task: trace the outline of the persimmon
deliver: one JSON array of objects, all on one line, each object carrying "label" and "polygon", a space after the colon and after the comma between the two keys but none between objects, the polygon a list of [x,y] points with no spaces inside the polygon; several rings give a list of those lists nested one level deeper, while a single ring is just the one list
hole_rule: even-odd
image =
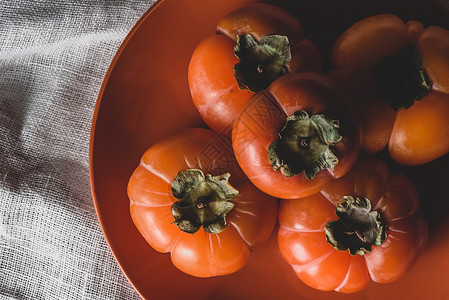
[{"label": "persimmon", "polygon": [[420,197],[415,187],[407,177],[398,173],[390,174],[385,163],[374,157],[364,157],[358,161],[351,171],[343,177],[334,181],[319,193],[302,199],[281,201],[279,212],[279,222],[278,243],[283,256],[304,283],[314,288],[327,291],[334,290],[346,293],[355,292],[364,288],[370,279],[379,283],[389,283],[402,277],[410,270],[425,246],[428,236],[428,225],[419,213]]},{"label": "persimmon", "polygon": [[173,264],[182,271],[195,277],[208,277],[229,274],[237,271],[245,265],[253,248],[269,238],[276,221],[277,213],[277,203],[275,199],[261,192],[249,182],[240,169],[235,159],[228,139],[210,130],[197,128],[184,130],[153,145],[144,153],[138,166],[133,173],[128,184],[128,194],[130,201],[130,212],[134,224],[151,247],[160,252],[170,253]]},{"label": "persimmon", "polygon": [[201,41],[194,51],[191,58],[188,71],[188,78],[192,99],[202,118],[210,128],[223,134],[230,135],[234,119],[253,95],[257,92],[266,88],[271,82],[287,73],[303,71],[321,71],[321,60],[319,52],[314,43],[303,36],[303,27],[297,19],[281,9],[272,5],[261,3],[252,3],[236,10],[223,17],[217,24],[217,34],[206,37]]},{"label": "persimmon", "polygon": [[285,199],[301,198],[316,193],[333,180],[346,174],[358,157],[360,146],[360,129],[345,103],[345,95],[338,84],[329,77],[319,73],[306,72],[287,74],[273,82],[267,89],[255,95],[235,120],[232,137],[234,153],[240,166],[248,177],[259,189],[272,196]]},{"label": "persimmon", "polygon": [[390,154],[396,162],[406,165],[420,165],[431,161],[449,152],[449,117],[449,44],[449,30],[436,26],[425,27],[419,21],[409,21],[405,23],[397,16],[386,14],[372,16],[361,20],[342,33],[335,43],[331,54],[334,70],[329,74],[348,88],[353,95],[351,105],[355,110],[361,124],[363,133],[362,150],[369,153],[377,153],[387,146]]}]

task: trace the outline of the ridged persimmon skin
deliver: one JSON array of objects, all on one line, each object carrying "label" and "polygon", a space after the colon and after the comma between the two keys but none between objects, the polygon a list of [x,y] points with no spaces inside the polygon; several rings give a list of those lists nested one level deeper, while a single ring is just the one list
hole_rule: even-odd
[{"label": "ridged persimmon skin", "polygon": [[[361,290],[366,286],[370,279],[379,283],[386,283],[394,281],[402,277],[410,270],[422,251],[427,241],[428,235],[427,223],[421,218],[418,211],[420,199],[417,191],[409,179],[401,174],[390,174],[386,165],[378,159],[373,157],[361,157],[350,172],[343,177],[331,183],[319,193],[302,199],[281,201],[279,212],[279,220],[278,245],[283,256],[304,283],[316,289],[327,291],[333,290],[344,293],[353,293]],[[378,246],[372,246],[372,251],[362,255],[352,255],[347,251],[336,250],[327,242],[324,228],[328,222],[338,219],[335,213],[336,206],[341,202],[343,196],[354,196],[367,198],[371,202],[372,210],[376,210],[381,216],[383,224],[387,226],[385,242]]]},{"label": "ridged persimmon skin", "polygon": [[[182,271],[195,277],[209,277],[229,274],[240,270],[248,261],[251,249],[269,238],[277,219],[277,203],[276,199],[264,194],[248,181],[235,160],[228,138],[210,130],[196,128],[184,130],[155,144],[144,153],[138,166],[133,173],[128,184],[128,194],[130,201],[130,214],[136,227],[152,248],[163,253],[170,252],[173,264]],[[225,230],[217,234],[206,233],[203,228],[193,234],[183,232],[173,223],[174,218],[171,212],[171,205],[178,200],[172,195],[171,186],[179,171],[187,169],[200,169],[205,174],[219,175],[230,172],[229,183],[238,190],[239,194],[231,200],[236,206],[227,214],[226,219],[229,225]]]},{"label": "ridged persimmon skin", "polygon": [[192,99],[202,118],[211,129],[226,135],[231,135],[233,123],[236,117],[254,93],[250,91],[240,89],[234,75],[234,65],[239,62],[234,53],[234,47],[238,35],[250,34],[258,43],[263,36],[276,34],[287,36],[290,43],[292,58],[286,66],[289,72],[314,71],[320,71],[322,66],[319,51],[313,42],[303,37],[303,29],[301,23],[295,18],[281,9],[272,5],[260,3],[252,3],[236,10],[222,18],[217,25],[217,34],[206,37],[199,43],[192,55],[188,70],[188,78]]},{"label": "ridged persimmon skin", "polygon": [[[424,164],[442,156],[449,152],[449,121],[447,117],[449,110],[449,30],[436,26],[430,26],[426,28],[418,21],[409,21],[405,23],[397,16],[385,14],[366,18],[358,22],[345,31],[334,44],[331,56],[334,68],[329,74],[345,86],[352,95],[351,105],[355,110],[362,127],[363,134],[362,151],[373,154],[379,152],[387,146],[391,156],[396,162],[406,165],[419,165]],[[421,69],[427,74],[431,87],[430,92],[419,101],[415,101],[411,108],[395,111],[389,107],[379,94],[378,89],[371,76],[371,71],[374,64],[381,59],[397,55],[400,50],[410,44],[414,44],[422,56],[422,64]]]}]

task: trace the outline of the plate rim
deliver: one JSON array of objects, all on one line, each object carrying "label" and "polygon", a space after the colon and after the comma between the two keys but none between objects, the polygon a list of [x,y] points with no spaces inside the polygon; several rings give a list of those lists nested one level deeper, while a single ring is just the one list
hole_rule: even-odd
[{"label": "plate rim", "polygon": [[156,0],[142,15],[129,31],[121,43],[109,65],[99,90],[95,103],[94,111],[92,116],[89,140],[89,178],[92,200],[93,201],[97,219],[103,235],[108,247],[121,271],[133,288],[143,300],[145,298],[142,293],[139,291],[130,278],[127,272],[117,258],[114,247],[111,245],[109,236],[106,232],[98,202],[96,192],[94,177],[93,155],[94,150],[96,126],[98,115],[103,97],[111,75],[115,68],[117,62],[120,58],[127,45],[137,31],[141,26],[154,11],[158,7],[167,0]]}]

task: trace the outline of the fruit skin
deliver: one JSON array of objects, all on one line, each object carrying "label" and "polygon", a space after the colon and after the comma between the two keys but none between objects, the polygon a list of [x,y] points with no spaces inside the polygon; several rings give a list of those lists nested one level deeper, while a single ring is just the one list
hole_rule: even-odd
[{"label": "fruit skin", "polygon": [[319,52],[314,43],[303,37],[303,28],[298,20],[279,8],[268,4],[253,3],[236,10],[221,19],[217,26],[217,34],[204,38],[195,49],[191,58],[188,71],[188,77],[191,94],[193,101],[205,123],[212,129],[230,136],[234,120],[254,93],[248,90],[241,90],[234,76],[234,65],[239,62],[234,53],[234,47],[238,35],[250,34],[258,43],[263,36],[276,34],[287,36],[291,47],[292,59],[286,66],[289,72],[312,71],[321,71],[321,60]]},{"label": "fruit skin", "polygon": [[[195,277],[209,277],[233,273],[242,268],[248,260],[252,248],[268,239],[274,227],[277,216],[277,200],[261,192],[250,183],[240,169],[233,155],[231,147],[227,138],[207,129],[194,128],[185,130],[153,145],[143,155],[140,163],[133,173],[128,184],[128,194],[130,201],[130,211],[134,224],[148,243],[157,251],[165,253],[170,251],[173,264],[182,271]],[[227,172],[231,174],[229,181],[240,193],[231,201],[236,205],[227,215],[228,228],[218,234],[205,233],[202,226],[194,235],[182,231],[173,223],[174,218],[171,212],[171,205],[178,200],[172,194],[171,185],[178,172],[189,168],[200,169],[206,174],[219,175]]]},{"label": "fruit skin", "polygon": [[[240,114],[235,121],[232,136],[234,152],[241,168],[252,182],[256,186],[264,192],[275,197],[285,199],[293,199],[305,197],[318,192],[333,180],[341,177],[349,171],[358,157],[360,146],[360,129],[345,104],[345,96],[336,82],[324,74],[309,72],[287,74],[272,83],[266,90],[255,95]],[[316,114],[323,114],[334,120],[339,120],[340,133],[343,137],[341,141],[329,147],[339,160],[338,164],[335,169],[325,169],[321,171],[311,180],[306,178],[303,172],[290,178],[273,169],[267,154],[270,144],[279,138],[278,134],[284,125],[287,117],[300,110],[307,112],[310,116]]]},{"label": "fruit skin", "polygon": [[[424,164],[444,155],[449,152],[449,120],[447,116],[449,112],[449,30],[436,26],[430,26],[426,28],[418,21],[409,21],[405,23],[397,16],[385,14],[373,16],[363,19],[352,26],[343,33],[334,44],[331,56],[334,68],[329,74],[346,87],[352,95],[351,105],[355,110],[362,127],[363,134],[362,151],[373,154],[379,152],[388,145],[389,154],[398,163],[411,166]],[[430,92],[419,101],[415,101],[411,107],[395,111],[387,105],[372,75],[373,66],[381,59],[397,55],[402,48],[410,44],[415,46],[422,57],[421,69],[426,73],[430,84]]]},{"label": "fruit skin", "polygon": [[[417,191],[409,179],[401,174],[389,174],[388,167],[379,159],[372,157],[361,157],[348,174],[333,182],[319,193],[299,200],[283,200],[280,205],[279,212],[279,218],[280,228],[278,234],[278,242],[281,253],[287,262],[291,264],[298,277],[306,284],[317,289],[327,291],[334,290],[345,293],[351,293],[363,289],[371,278],[374,282],[385,283],[394,281],[402,277],[410,270],[425,246],[428,236],[428,229],[427,224],[420,216],[418,211],[420,199]],[[372,209],[380,213],[383,222],[387,227],[385,241],[379,246],[372,246],[372,251],[365,254],[352,256],[348,251],[335,250],[326,240],[324,228],[328,222],[338,219],[335,213],[335,208],[341,201],[343,196],[363,196],[370,200]]]}]

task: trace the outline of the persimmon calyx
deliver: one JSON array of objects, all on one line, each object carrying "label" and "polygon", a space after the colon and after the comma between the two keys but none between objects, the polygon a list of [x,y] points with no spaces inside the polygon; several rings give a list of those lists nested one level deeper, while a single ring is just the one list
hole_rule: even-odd
[{"label": "persimmon calyx", "polygon": [[175,198],[180,199],[171,206],[171,211],[175,220],[173,223],[177,225],[182,231],[189,233],[196,233],[202,226],[207,233],[218,234],[227,228],[226,216],[232,209],[234,205],[230,200],[240,193],[227,182],[231,174],[227,173],[222,175],[214,176],[207,174],[206,177],[200,169],[187,169],[179,172],[172,185],[172,193]]},{"label": "persimmon calyx", "polygon": [[415,100],[419,101],[431,91],[431,84],[425,71],[421,69],[422,63],[422,55],[414,45],[408,45],[401,50],[395,57],[387,57],[377,62],[372,69],[372,75],[375,81],[378,85],[380,89],[380,95],[395,111],[401,108],[406,109],[413,105]]},{"label": "persimmon calyx", "polygon": [[234,65],[234,74],[240,89],[246,89],[255,93],[265,89],[275,80],[288,72],[285,66],[291,59],[291,54],[288,37],[280,35],[270,35],[264,36],[258,44],[251,35],[247,34],[237,36],[237,42],[234,50],[235,56],[241,61]]},{"label": "persimmon calyx", "polygon": [[386,237],[386,230],[387,226],[382,223],[380,214],[376,211],[371,209],[371,204],[369,200],[363,197],[359,197],[345,196],[336,209],[336,214],[340,219],[328,222],[325,227],[326,241],[332,245],[335,249],[342,251],[349,250],[351,255],[363,255],[372,250],[372,246],[377,246],[382,244]]},{"label": "persimmon calyx", "polygon": [[279,170],[284,176],[289,177],[299,174],[304,171],[305,177],[311,181],[319,171],[329,168],[335,169],[338,163],[338,159],[332,151],[329,146],[338,143],[342,138],[338,131],[339,127],[339,121],[330,119],[321,114],[312,115],[311,117],[304,111],[298,111],[286,118],[286,123],[279,133],[279,139],[271,143],[268,150],[268,156],[272,166],[275,171]]}]

